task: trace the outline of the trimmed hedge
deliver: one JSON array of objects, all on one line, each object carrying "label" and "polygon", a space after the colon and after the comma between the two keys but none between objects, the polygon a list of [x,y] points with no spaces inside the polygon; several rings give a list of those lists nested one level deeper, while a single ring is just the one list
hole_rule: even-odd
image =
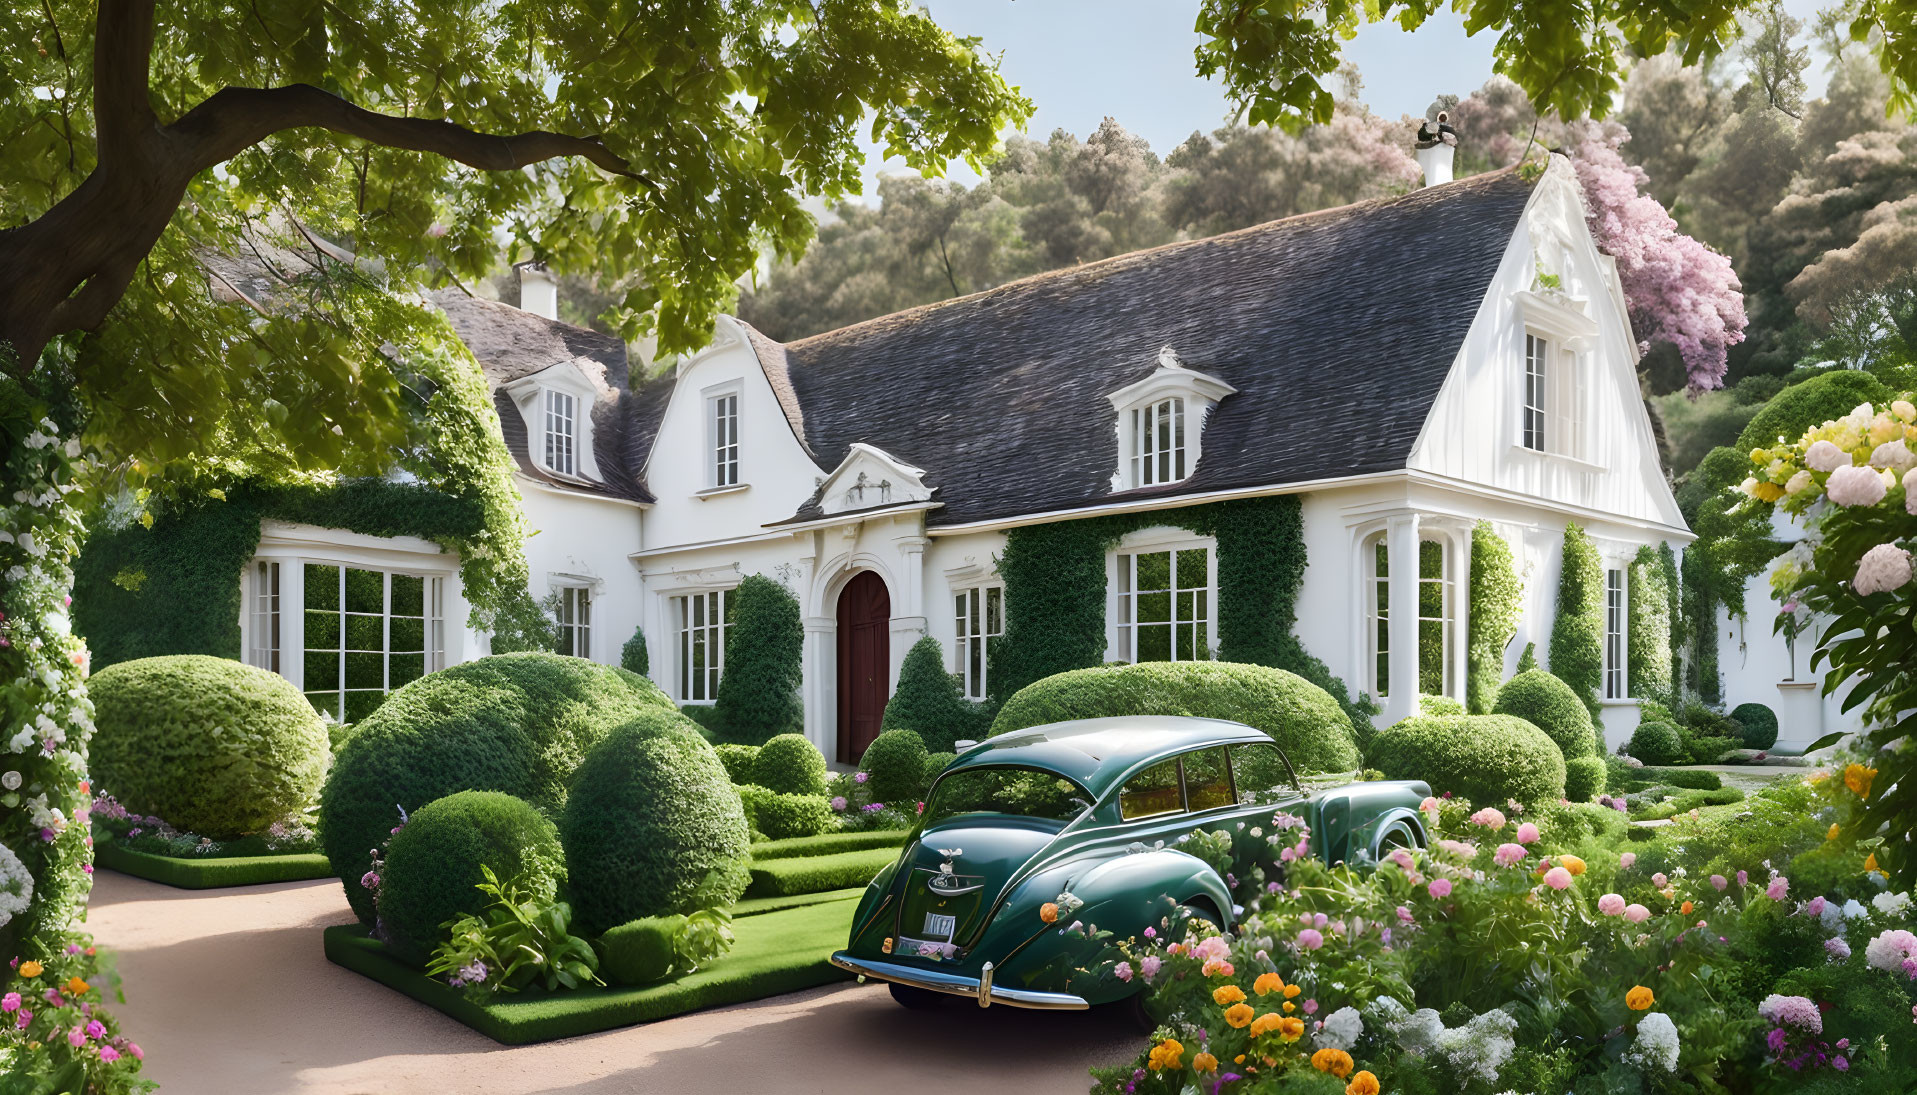
[{"label": "trimmed hedge", "polygon": [[727,773],[730,782],[736,785],[748,784],[753,782],[754,773],[753,768],[758,752],[759,746],[730,743],[723,743],[714,746],[714,751]]},{"label": "trimmed hedge", "polygon": [[772,859],[817,856],[877,848],[890,848],[896,851],[905,841],[908,830],[875,830],[829,833],[818,836],[777,840],[755,844],[751,850],[752,862],[759,864]]},{"label": "trimmed hedge", "polygon": [[824,795],[805,795],[781,793],[752,784],[737,788],[744,813],[750,827],[772,840],[813,837],[829,832],[835,821],[835,815]]},{"label": "trimmed hedge", "polygon": [[881,730],[908,729],[917,732],[930,750],[949,750],[955,741],[975,737],[985,721],[983,706],[964,699],[958,677],[945,671],[944,649],[938,640],[928,635],[913,644],[902,663],[897,687],[884,709]]},{"label": "trimmed hedge", "polygon": [[1549,736],[1525,720],[1506,715],[1407,718],[1379,733],[1374,740],[1368,760],[1389,778],[1424,780],[1440,795],[1447,791],[1478,803],[1501,805],[1509,798],[1526,803],[1554,802],[1566,794],[1566,769],[1562,754]]},{"label": "trimmed hedge", "polygon": [[555,814],[564,804],[567,786],[579,761],[612,728],[646,711],[672,710],[671,702],[651,683],[629,672],[555,654],[520,653],[487,657],[434,673],[399,688],[360,725],[338,754],[321,794],[320,839],[361,922],[371,924],[375,913],[370,893],[359,884],[369,865],[369,850],[380,846],[398,820],[398,808],[411,810],[461,790],[495,790],[519,797]]},{"label": "trimmed hedge", "polygon": [[730,740],[759,744],[775,736],[803,730],[802,677],[802,651],[804,636],[800,606],[791,592],[773,579],[758,574],[746,576],[728,598],[732,616],[727,627],[724,671],[713,706],[713,715],[721,732]]},{"label": "trimmed hedge", "polygon": [[1644,544],[1638,551],[1629,569],[1628,594],[1628,678],[1630,695],[1663,701],[1672,698],[1674,681],[1673,611],[1676,591],[1670,587],[1676,577],[1674,560],[1670,560],[1668,572],[1666,554]]},{"label": "trimmed hedge", "polygon": [[1593,723],[1601,719],[1600,692],[1602,687],[1605,578],[1603,565],[1593,542],[1581,527],[1572,522],[1565,527],[1561,555],[1561,569],[1555,617],[1549,644],[1549,671],[1569,686],[1586,708]]},{"label": "trimmed hedge", "polygon": [[632,920],[731,905],[745,888],[749,835],[744,812],[714,751],[688,719],[666,708],[640,713],[608,733],[579,764],[559,823],[574,914],[581,933],[590,935]]},{"label": "trimmed hedge", "polygon": [[1330,694],[1293,673],[1263,666],[1220,662],[1159,662],[1093,668],[1061,673],[1029,685],[1008,699],[990,728],[993,736],[1045,723],[1106,716],[1139,715],[1195,716],[1228,719],[1255,727],[1272,737],[1300,770],[1333,771],[1354,769],[1360,763],[1358,746],[1348,718]]},{"label": "trimmed hedge", "polygon": [[796,795],[823,795],[826,783],[826,762],[822,752],[802,734],[791,733],[775,736],[759,748],[752,763],[752,777],[748,782],[782,793]]},{"label": "trimmed hedge", "polygon": [[223,840],[259,831],[309,805],[324,779],[329,750],[326,727],[299,690],[278,673],[207,655],[171,655],[123,662],[95,673],[87,687],[94,703],[96,729],[91,746],[91,768],[100,785],[134,812],[162,817],[176,828]]},{"label": "trimmed hedge", "polygon": [[1640,722],[1626,747],[1629,754],[1648,765],[1667,765],[1683,763],[1689,756],[1679,729],[1671,723],[1659,721]]},{"label": "trimmed hedge", "polygon": [[864,886],[899,857],[896,848],[876,848],[821,856],[782,858],[753,863],[751,871],[752,881],[745,895],[750,898],[797,895]]},{"label": "trimmed hedge", "polygon": [[1741,704],[1732,710],[1731,717],[1741,728],[1741,740],[1744,747],[1759,750],[1767,750],[1776,744],[1779,731],[1779,721],[1774,711],[1762,703],[1750,702]]},{"label": "trimmed hedge", "polygon": [[1593,755],[1596,751],[1594,724],[1588,711],[1570,686],[1552,674],[1541,670],[1534,670],[1516,675],[1499,690],[1493,712],[1522,718],[1545,732],[1558,746],[1566,760]]},{"label": "trimmed hedge", "polygon": [[882,732],[868,747],[860,761],[860,770],[867,775],[866,789],[871,801],[895,805],[909,805],[921,800],[925,787],[925,772],[929,754],[921,738],[914,731],[901,729]]},{"label": "trimmed hedge", "polygon": [[661,980],[669,973],[676,958],[675,942],[687,919],[682,915],[636,919],[607,930],[595,943],[601,962],[598,973],[609,986],[637,986]]},{"label": "trimmed hedge", "polygon": [[315,853],[227,857],[204,859],[185,859],[126,849],[108,839],[95,844],[95,861],[99,866],[131,876],[184,889],[208,889],[329,878],[333,872],[325,856]]},{"label": "trimmed hedge", "polygon": [[1607,768],[1603,759],[1593,754],[1568,759],[1566,763],[1565,798],[1573,802],[1588,802],[1604,789],[1607,781]]},{"label": "trimmed hedge", "polygon": [[468,790],[445,796],[414,811],[405,826],[392,835],[379,886],[379,921],[396,956],[422,964],[438,944],[448,938],[443,926],[458,916],[480,912],[490,900],[476,888],[484,879],[481,866],[490,867],[502,881],[522,877],[534,894],[548,899],[555,894],[565,866],[559,836],[551,821],[525,801],[500,792]]},{"label": "trimmed hedge", "polygon": [[1633,771],[1633,782],[1643,786],[1661,784],[1691,790],[1718,790],[1724,785],[1719,774],[1711,771],[1692,768],[1673,768],[1645,767]]}]

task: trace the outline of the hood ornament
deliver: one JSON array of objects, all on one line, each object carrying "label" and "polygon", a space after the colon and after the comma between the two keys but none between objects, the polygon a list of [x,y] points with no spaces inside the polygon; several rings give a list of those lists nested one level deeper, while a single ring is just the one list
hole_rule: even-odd
[{"label": "hood ornament", "polygon": [[928,890],[941,897],[953,897],[977,891],[983,887],[983,879],[975,876],[961,876],[956,874],[954,860],[963,853],[963,848],[937,849],[945,859],[939,866],[939,871],[928,879],[926,885]]},{"label": "hood ornament", "polygon": [[947,876],[954,874],[954,860],[963,853],[963,848],[954,848],[950,849],[938,849],[939,854],[945,857],[945,861],[940,866],[940,873]]}]

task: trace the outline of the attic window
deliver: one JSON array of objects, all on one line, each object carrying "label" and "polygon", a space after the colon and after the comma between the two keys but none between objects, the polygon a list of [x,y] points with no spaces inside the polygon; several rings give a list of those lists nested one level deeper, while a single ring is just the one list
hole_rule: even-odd
[{"label": "attic window", "polygon": [[1181,397],[1172,397],[1149,405],[1130,409],[1131,457],[1131,483],[1135,486],[1148,486],[1179,481],[1186,477],[1187,457],[1185,400]]},{"label": "attic window", "polygon": [[544,394],[544,462],[547,468],[557,474],[572,476],[577,474],[577,400],[573,395],[553,389],[545,389]]},{"label": "attic window", "polygon": [[1160,350],[1154,370],[1144,378],[1106,396],[1117,415],[1118,469],[1112,479],[1112,490],[1126,490],[1181,482],[1196,472],[1200,459],[1203,427],[1213,407],[1236,390],[1220,379],[1186,368],[1169,345]]}]

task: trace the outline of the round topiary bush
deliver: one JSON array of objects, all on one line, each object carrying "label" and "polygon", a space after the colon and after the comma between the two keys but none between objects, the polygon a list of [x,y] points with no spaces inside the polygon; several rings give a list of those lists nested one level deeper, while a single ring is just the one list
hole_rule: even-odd
[{"label": "round topiary bush", "polygon": [[1547,671],[1533,670],[1518,674],[1505,683],[1498,693],[1493,712],[1522,718],[1545,732],[1556,743],[1567,760],[1593,755],[1596,751],[1594,727],[1589,711],[1570,686]]},{"label": "round topiary bush", "polygon": [[901,729],[882,732],[869,746],[860,761],[860,771],[866,775],[866,789],[872,801],[908,807],[921,799],[924,790],[925,770],[928,753],[922,739],[915,731]]},{"label": "round topiary bush", "polygon": [[924,773],[923,786],[928,792],[934,779],[941,773],[946,766],[956,759],[956,754],[951,752],[934,752],[927,755]]},{"label": "round topiary bush", "polygon": [[1564,797],[1574,803],[1588,802],[1604,789],[1608,773],[1604,759],[1594,755],[1587,755],[1568,759],[1565,763],[1566,776]]},{"label": "round topiary bush", "polygon": [[1640,723],[1632,735],[1627,747],[1628,754],[1648,765],[1667,765],[1683,763],[1688,757],[1682,734],[1674,724],[1660,721],[1647,721]]},{"label": "round topiary bush", "polygon": [[461,791],[433,801],[413,812],[404,827],[392,835],[379,883],[378,918],[396,955],[421,964],[447,935],[442,926],[453,918],[481,911],[489,899],[475,887],[483,881],[482,866],[491,868],[501,881],[523,877],[535,893],[550,900],[563,874],[563,855],[555,826],[531,804],[510,795],[491,791]]},{"label": "round topiary bush", "polygon": [[1774,711],[1762,703],[1750,702],[1741,704],[1732,710],[1731,717],[1741,728],[1741,741],[1745,748],[1768,750],[1776,744],[1779,730],[1779,721]]},{"label": "round topiary bush", "polygon": [[321,795],[321,841],[357,915],[369,925],[375,915],[371,895],[359,883],[369,864],[369,850],[380,846],[398,820],[397,808],[412,810],[460,790],[494,790],[519,797],[553,814],[564,805],[567,785],[580,759],[614,727],[646,711],[673,710],[671,702],[651,683],[629,672],[580,659],[542,653],[516,653],[487,657],[427,675],[393,692],[357,729],[337,755]]},{"label": "round topiary bush", "polygon": [[582,934],[593,934],[634,919],[692,912],[735,902],[747,886],[749,835],[745,814],[714,751],[688,719],[674,711],[656,708],[636,715],[608,733],[579,764],[560,822],[573,909]]},{"label": "round topiary bush", "polygon": [[775,736],[759,749],[753,762],[750,782],[777,792],[802,795],[822,795],[825,789],[826,762],[820,750],[801,734],[791,733]]},{"label": "round topiary bush", "polygon": [[1009,697],[991,726],[993,736],[1036,725],[1085,718],[1130,715],[1195,716],[1233,720],[1260,729],[1273,738],[1300,770],[1331,771],[1354,769],[1359,763],[1359,751],[1350,720],[1329,693],[1293,673],[1263,666],[1220,662],[1154,662],[1067,671],[1032,683]]},{"label": "round topiary bush", "polygon": [[172,655],[121,662],[96,673],[87,685],[95,707],[95,731],[91,747],[91,768],[98,783],[132,811],[159,816],[178,829],[224,840],[261,830],[309,805],[324,779],[330,748],[324,723],[296,687],[277,674],[232,660],[202,655]]},{"label": "round topiary bush", "polygon": [[828,800],[822,795],[808,795],[781,793],[754,785],[739,787],[740,799],[751,827],[769,839],[774,840],[821,835],[833,828],[835,817]]},{"label": "round topiary bush", "polygon": [[1566,771],[1563,756],[1549,736],[1525,720],[1504,715],[1407,718],[1377,734],[1367,759],[1389,778],[1424,780],[1438,793],[1450,792],[1476,803],[1501,805],[1511,798],[1524,803],[1554,802],[1565,795]]},{"label": "round topiary bush", "polygon": [[750,784],[753,780],[753,770],[759,747],[750,745],[727,743],[714,745],[715,752],[733,784],[737,785]]}]

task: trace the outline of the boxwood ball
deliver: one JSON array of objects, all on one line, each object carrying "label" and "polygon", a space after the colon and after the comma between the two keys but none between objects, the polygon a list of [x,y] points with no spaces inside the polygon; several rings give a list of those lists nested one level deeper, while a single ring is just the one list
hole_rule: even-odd
[{"label": "boxwood ball", "polygon": [[476,888],[483,880],[482,866],[491,868],[502,883],[518,877],[539,897],[552,899],[565,868],[555,825],[528,802],[501,792],[461,791],[433,801],[413,812],[407,824],[391,837],[380,884],[379,916],[393,950],[404,959],[422,964],[448,935],[443,926],[456,917],[480,912],[491,900]]},{"label": "boxwood ball", "polygon": [[1524,719],[1545,732],[1556,743],[1567,760],[1593,755],[1595,751],[1595,731],[1589,711],[1573,689],[1562,680],[1544,670],[1530,670],[1516,675],[1501,687],[1492,713],[1510,715]]},{"label": "boxwood ball", "polygon": [[1566,794],[1566,767],[1562,754],[1550,737],[1527,721],[1508,715],[1410,717],[1380,732],[1374,740],[1368,759],[1389,778],[1425,780],[1437,794],[1449,792],[1478,803],[1501,805],[1509,799],[1531,804],[1555,801]]}]

